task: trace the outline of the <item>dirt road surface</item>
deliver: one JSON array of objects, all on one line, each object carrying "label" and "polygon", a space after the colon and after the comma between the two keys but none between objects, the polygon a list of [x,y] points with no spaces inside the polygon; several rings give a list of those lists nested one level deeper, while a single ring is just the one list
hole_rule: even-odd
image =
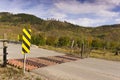
[{"label": "dirt road surface", "polygon": [[[47,80],[120,80],[120,62],[109,61],[98,59],[91,58],[87,58],[85,59],[78,59],[80,60],[65,63],[54,65],[46,67],[40,68],[33,70],[31,71],[33,72],[43,76],[47,78],[49,79]],[[45,57],[50,56],[65,55],[62,53],[60,53],[53,51],[42,49],[35,47],[31,47],[31,53],[26,55],[28,56],[26,57]],[[19,44],[8,44],[8,58],[10,59],[17,58],[15,59],[19,58],[23,58],[23,55],[21,53],[21,45]],[[0,49],[0,55],[2,56],[3,52],[2,54],[2,49]],[[2,43],[0,43],[0,47],[2,47]]]}]

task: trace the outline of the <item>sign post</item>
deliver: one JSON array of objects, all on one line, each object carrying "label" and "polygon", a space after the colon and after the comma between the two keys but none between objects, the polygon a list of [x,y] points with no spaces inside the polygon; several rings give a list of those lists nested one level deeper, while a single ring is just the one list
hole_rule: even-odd
[{"label": "sign post", "polygon": [[22,42],[22,54],[24,54],[24,58],[23,69],[24,71],[23,71],[25,74],[25,69],[26,61],[26,53],[30,53],[30,48],[31,42],[30,44],[31,36],[31,29],[25,29],[24,27],[23,31]]},{"label": "sign post", "polygon": [[26,62],[26,54],[24,54],[24,60],[23,67],[23,71],[25,74],[25,70],[26,64],[25,66]]}]

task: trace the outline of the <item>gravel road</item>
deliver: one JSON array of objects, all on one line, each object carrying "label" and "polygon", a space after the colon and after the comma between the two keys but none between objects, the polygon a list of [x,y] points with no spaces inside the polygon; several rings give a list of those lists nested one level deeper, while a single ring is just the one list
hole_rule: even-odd
[{"label": "gravel road", "polygon": [[[32,71],[33,72],[48,78],[48,80],[120,80],[120,62],[108,61],[99,59],[91,58],[87,58],[85,59],[81,59],[77,61],[69,62],[46,67],[37,69]],[[31,46],[31,53],[26,55],[28,56],[26,57],[44,57],[49,56],[64,55],[64,54],[53,51],[43,49],[39,48],[37,48],[33,46],[32,48]],[[8,57],[9,59],[18,58],[23,58],[23,55],[21,53],[21,45],[19,44],[8,44]],[[2,49],[0,49],[0,55],[2,56],[3,52],[2,54]],[[0,47],[2,47],[2,43],[0,41]]]},{"label": "gravel road", "polygon": [[50,80],[120,80],[120,62],[107,61],[105,60],[90,58],[86,58],[88,59],[77,60],[79,61],[65,63],[53,66],[46,67],[44,68],[40,68],[32,71],[34,72],[42,75],[46,77]]},{"label": "gravel road", "polygon": [[[64,55],[64,54],[53,51],[44,49],[38,48],[35,46],[31,46],[30,54],[26,54],[27,57],[44,57],[51,56]],[[9,43],[8,46],[7,50],[8,54],[8,59],[14,59],[23,58],[24,56],[21,52],[21,48],[22,50],[21,45],[22,44],[15,44],[11,43],[13,44]],[[2,46],[3,46],[2,42],[0,42],[0,54],[2,57],[3,53]]]}]

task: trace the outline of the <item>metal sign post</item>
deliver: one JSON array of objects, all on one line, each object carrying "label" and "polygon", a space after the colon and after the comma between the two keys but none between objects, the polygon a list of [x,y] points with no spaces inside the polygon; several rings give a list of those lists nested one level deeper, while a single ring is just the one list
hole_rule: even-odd
[{"label": "metal sign post", "polygon": [[25,29],[24,27],[23,31],[22,42],[22,54],[24,54],[24,58],[23,67],[23,71],[25,74],[26,61],[26,53],[30,53],[30,46],[31,42],[30,44],[31,36],[31,29]]},{"label": "metal sign post", "polygon": [[24,54],[24,58],[23,69],[24,74],[25,73],[26,61],[26,54]]}]

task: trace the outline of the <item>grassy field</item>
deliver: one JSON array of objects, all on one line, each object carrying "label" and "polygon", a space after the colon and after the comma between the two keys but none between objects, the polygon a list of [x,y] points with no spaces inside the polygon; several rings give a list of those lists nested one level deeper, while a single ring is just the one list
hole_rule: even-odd
[{"label": "grassy field", "polygon": [[[116,56],[113,54],[116,54],[111,52],[106,50],[107,51],[101,50],[92,50],[90,54],[89,53],[89,57],[96,58],[104,59],[109,60],[116,61],[120,61],[120,54]],[[71,54],[76,56],[80,56],[80,49],[75,48],[77,49],[66,48],[64,46],[63,48],[48,46],[39,46],[40,48],[49,49],[47,50],[52,50],[63,53],[67,54]],[[82,55],[85,57],[87,57],[87,53],[86,53]]]},{"label": "grassy field", "polygon": [[68,48],[62,48],[49,46],[45,45],[46,46],[39,46],[39,48],[41,48],[51,50],[64,53],[69,53],[70,51],[70,49]]}]

